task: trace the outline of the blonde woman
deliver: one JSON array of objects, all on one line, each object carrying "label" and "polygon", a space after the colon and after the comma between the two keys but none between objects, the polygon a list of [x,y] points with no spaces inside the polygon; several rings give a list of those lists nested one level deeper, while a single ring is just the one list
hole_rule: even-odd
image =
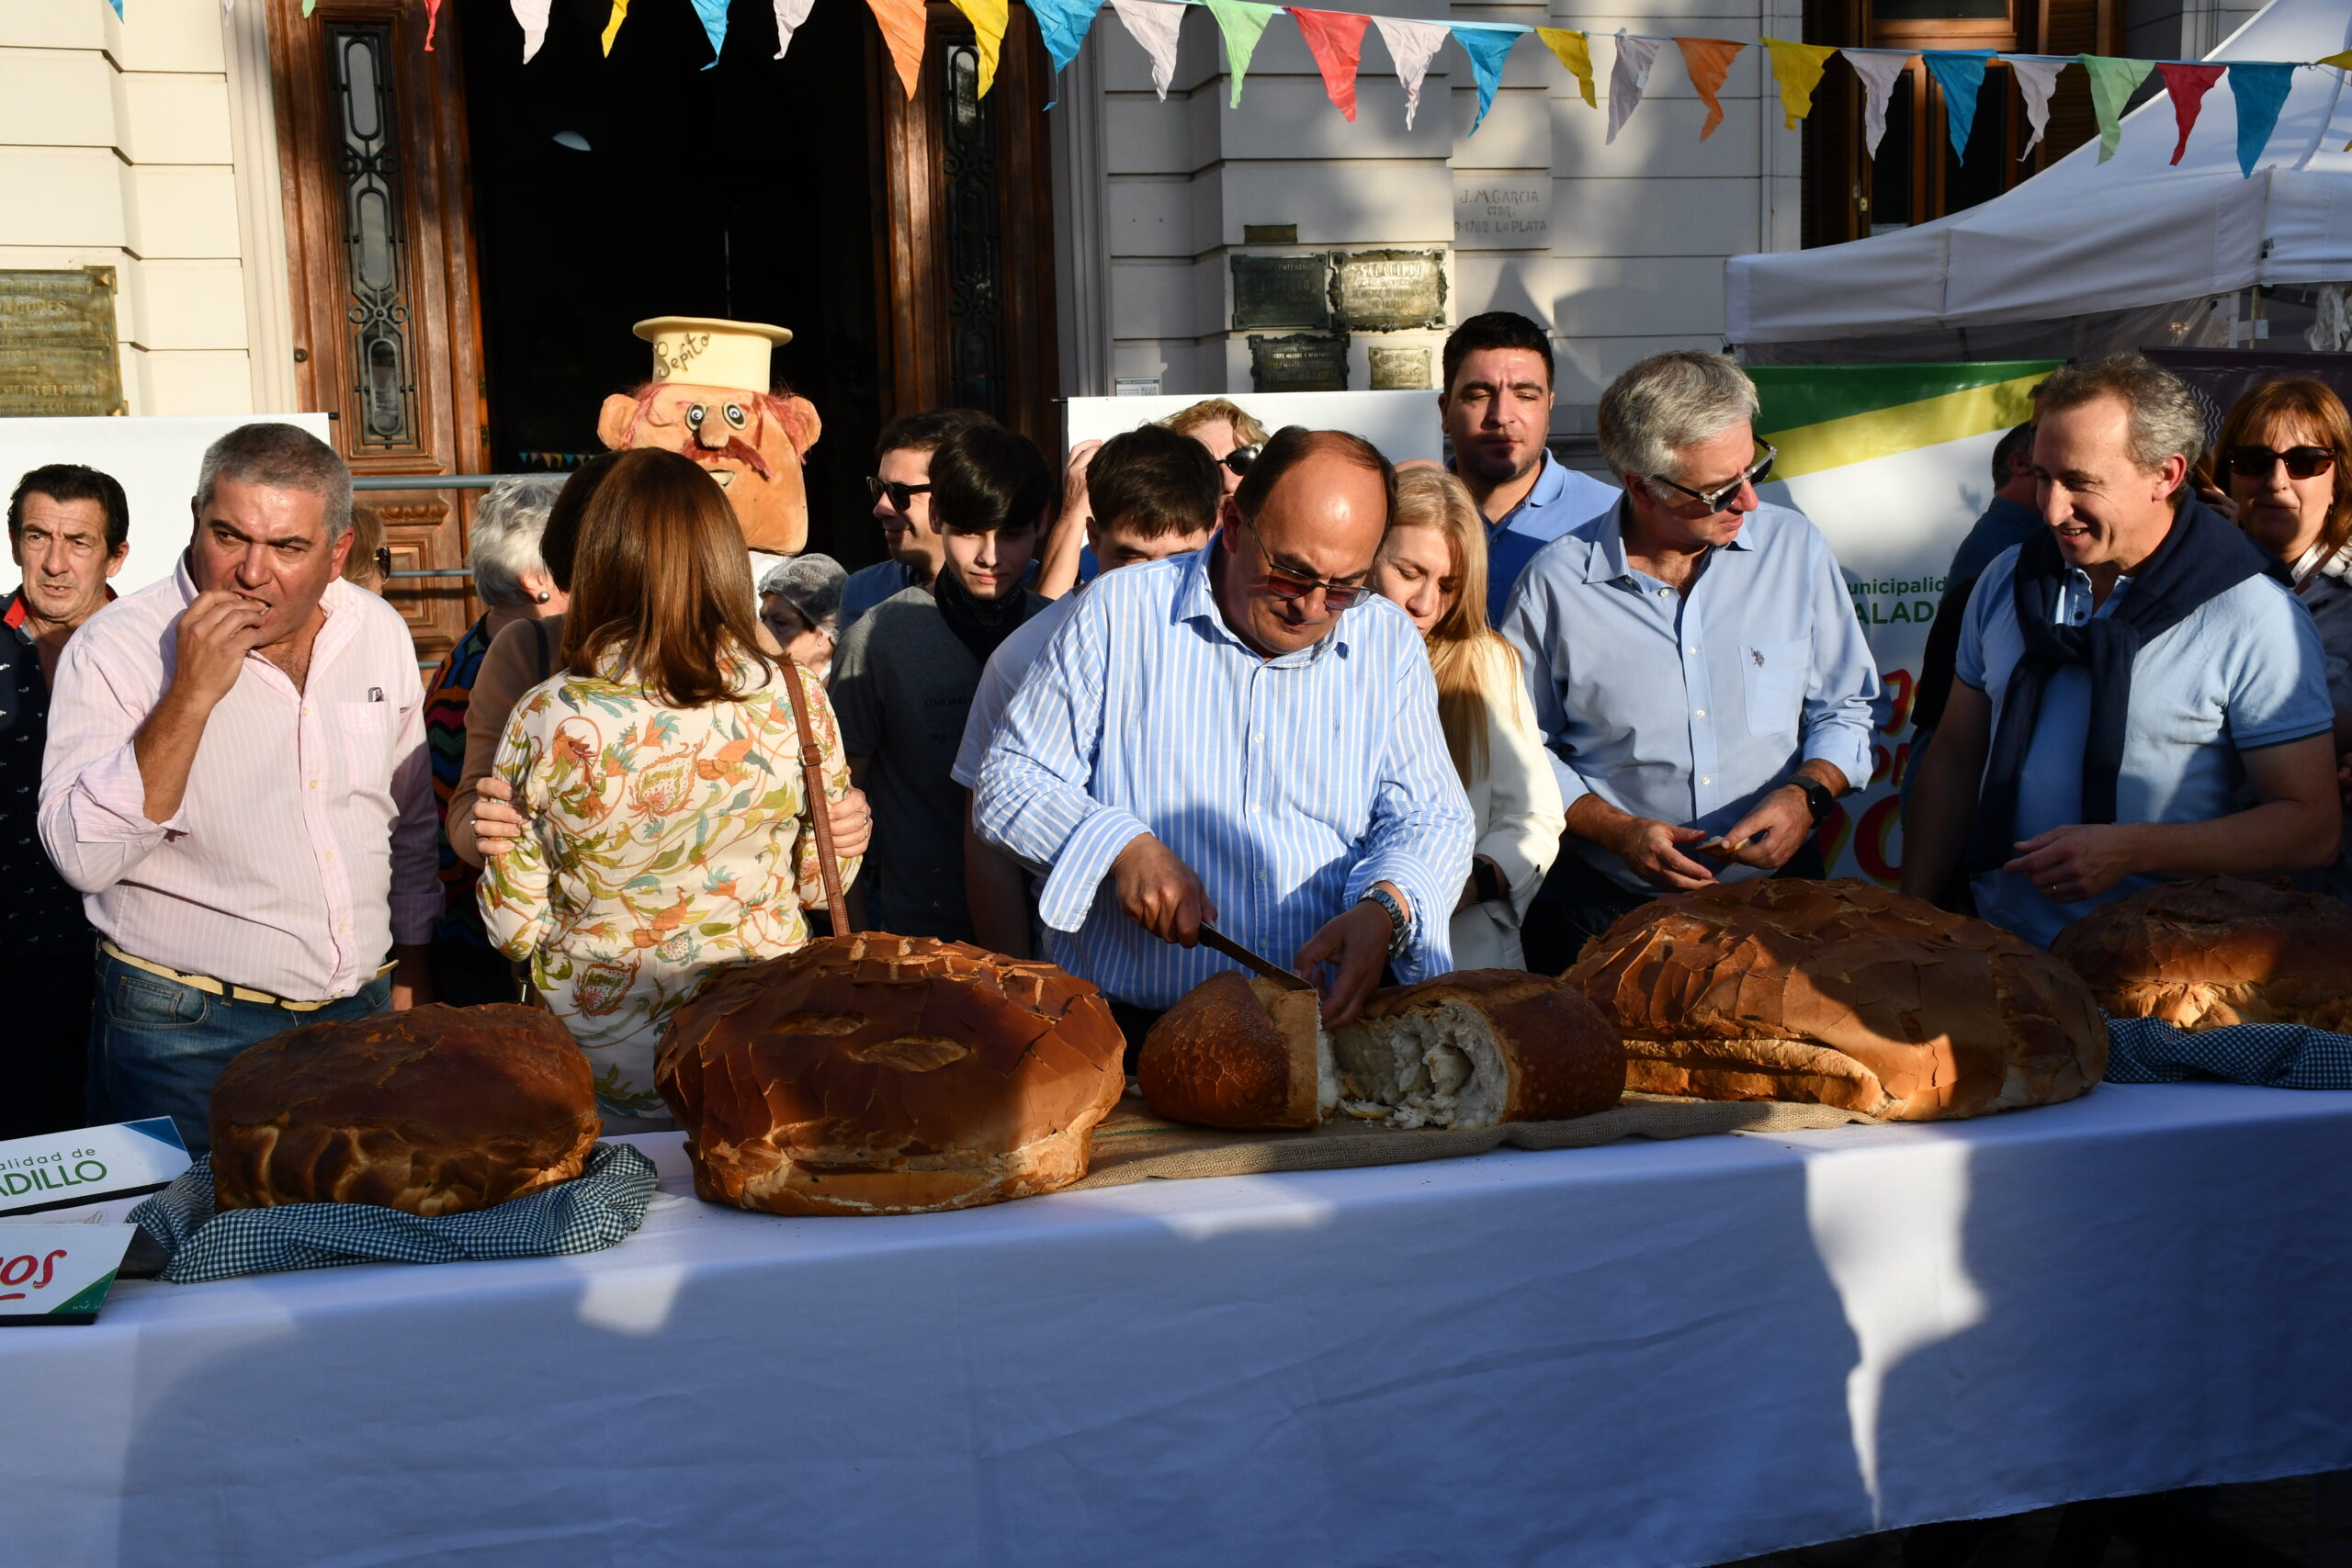
[{"label": "blonde woman", "polygon": [[1377,591],[1405,610],[1423,634],[1436,679],[1441,727],[1476,821],[1473,870],[1451,920],[1451,941],[1457,968],[1524,968],[1520,920],[1558,852],[1565,818],[1560,793],[1530,704],[1516,651],[1487,626],[1486,531],[1476,504],[1459,479],[1441,470],[1419,468],[1399,472],[1393,522],[1373,568]]}]

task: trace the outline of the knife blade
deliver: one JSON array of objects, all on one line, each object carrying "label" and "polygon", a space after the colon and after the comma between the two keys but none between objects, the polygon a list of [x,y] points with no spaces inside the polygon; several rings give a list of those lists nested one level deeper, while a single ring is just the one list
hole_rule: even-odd
[{"label": "knife blade", "polygon": [[1286,989],[1310,991],[1315,988],[1308,982],[1227,937],[1208,921],[1203,920],[1197,929],[1201,942],[1214,950],[1232,958]]}]

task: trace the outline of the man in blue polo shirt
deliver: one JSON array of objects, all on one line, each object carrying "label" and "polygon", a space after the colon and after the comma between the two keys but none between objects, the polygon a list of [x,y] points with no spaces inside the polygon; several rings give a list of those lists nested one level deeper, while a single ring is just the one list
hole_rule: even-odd
[{"label": "man in blue polo shirt", "polygon": [[1620,492],[1614,487],[1558,463],[1545,448],[1554,404],[1552,348],[1541,325],[1512,311],[1493,311],[1469,318],[1449,336],[1442,355],[1446,388],[1438,398],[1443,427],[1453,447],[1452,468],[1473,496],[1488,525],[1488,625],[1499,626],[1516,581],[1535,552],[1579,523],[1614,505]]},{"label": "man in blue polo shirt", "polygon": [[2059,370],[2042,387],[2031,458],[2044,531],[1996,558],[1971,596],[1957,657],[1957,679],[1905,821],[1904,890],[1932,897],[1956,866],[1970,873],[1979,915],[2041,945],[2098,906],[2167,878],[2219,874],[2263,875],[2330,864],[2341,832],[2324,653],[2310,616],[2285,584],[2278,563],[2194,497],[2186,482],[2204,439],[2200,414],[2185,384],[2135,354]]}]

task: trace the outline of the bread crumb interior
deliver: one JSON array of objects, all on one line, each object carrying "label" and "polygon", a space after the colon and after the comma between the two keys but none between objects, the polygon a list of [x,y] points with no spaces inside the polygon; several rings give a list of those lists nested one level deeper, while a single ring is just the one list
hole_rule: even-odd
[{"label": "bread crumb interior", "polygon": [[1331,1041],[1339,1079],[1337,1107],[1343,1115],[1401,1129],[1489,1126],[1499,1120],[1509,1086],[1502,1053],[1487,1021],[1461,1002],[1450,1000],[1384,1020],[1361,1020],[1340,1030]]}]

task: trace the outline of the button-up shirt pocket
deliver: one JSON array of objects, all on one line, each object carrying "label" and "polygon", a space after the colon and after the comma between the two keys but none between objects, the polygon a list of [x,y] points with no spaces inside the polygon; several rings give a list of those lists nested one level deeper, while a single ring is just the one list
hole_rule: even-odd
[{"label": "button-up shirt pocket", "polygon": [[394,733],[395,705],[387,701],[347,701],[335,704],[336,726],[344,747],[353,789],[385,791],[390,773],[390,750]]},{"label": "button-up shirt pocket", "polygon": [[1744,649],[1743,675],[1749,733],[1758,737],[1798,734],[1811,644],[1806,639],[1754,643]]}]

